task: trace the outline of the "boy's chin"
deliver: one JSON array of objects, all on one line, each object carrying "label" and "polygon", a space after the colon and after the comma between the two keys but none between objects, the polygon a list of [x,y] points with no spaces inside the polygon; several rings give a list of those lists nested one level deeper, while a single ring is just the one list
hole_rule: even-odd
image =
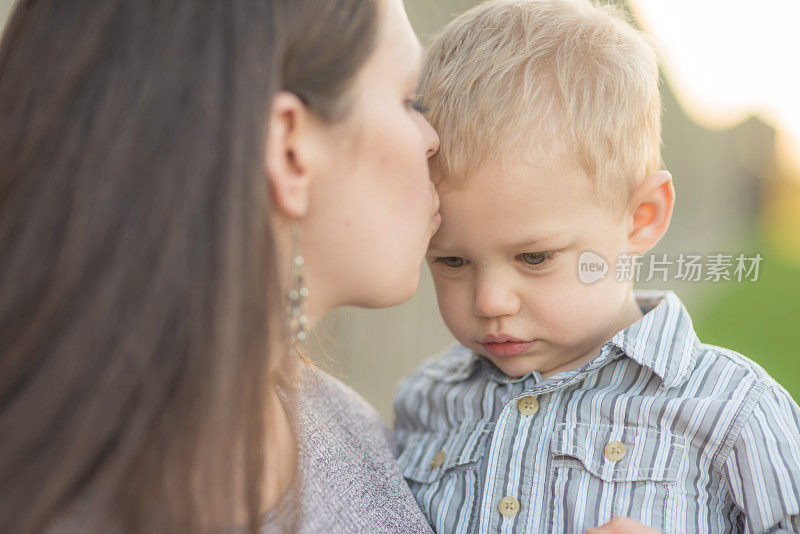
[{"label": "boy's chin", "polygon": [[531,356],[522,354],[518,356],[506,357],[486,356],[495,366],[507,376],[511,378],[519,378],[538,370],[538,366],[533,362]]}]

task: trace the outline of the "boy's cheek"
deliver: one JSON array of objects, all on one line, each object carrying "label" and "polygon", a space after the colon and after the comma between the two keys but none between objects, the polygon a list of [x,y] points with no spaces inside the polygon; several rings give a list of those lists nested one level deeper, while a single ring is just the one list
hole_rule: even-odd
[{"label": "boy's cheek", "polygon": [[439,307],[443,320],[450,331],[458,338],[469,334],[468,330],[471,328],[472,306],[469,297],[465,291],[461,291],[456,288],[450,287],[439,289],[437,286],[437,296]]},{"label": "boy's cheek", "polygon": [[446,322],[461,326],[471,314],[472,310],[471,306],[467,299],[457,294],[444,295],[440,302],[440,309]]},{"label": "boy's cheek", "polygon": [[600,319],[602,308],[602,292],[598,292],[599,288],[584,285],[574,280],[574,273],[569,273],[546,282],[543,280],[530,290],[527,296],[526,308],[530,311],[531,319],[536,323],[537,333],[544,337],[551,336],[556,339],[572,338]]}]

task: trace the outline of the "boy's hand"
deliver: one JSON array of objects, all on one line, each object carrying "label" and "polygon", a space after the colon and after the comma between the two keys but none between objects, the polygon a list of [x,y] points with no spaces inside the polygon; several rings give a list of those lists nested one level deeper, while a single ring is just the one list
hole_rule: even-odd
[{"label": "boy's hand", "polygon": [[632,519],[625,517],[615,517],[605,525],[599,527],[588,529],[586,534],[662,534],[657,530],[644,525]]}]

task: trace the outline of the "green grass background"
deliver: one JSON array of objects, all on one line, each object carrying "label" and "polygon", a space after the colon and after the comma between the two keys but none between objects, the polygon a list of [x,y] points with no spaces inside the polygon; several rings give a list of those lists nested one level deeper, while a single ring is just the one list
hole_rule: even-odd
[{"label": "green grass background", "polygon": [[757,282],[725,282],[710,288],[709,298],[702,299],[709,304],[700,303],[695,306],[694,327],[702,342],[726,347],[741,353],[758,363],[791,393],[796,402],[800,402],[800,359],[798,355],[798,336],[800,332],[800,266],[781,258],[780,254],[766,250]]}]

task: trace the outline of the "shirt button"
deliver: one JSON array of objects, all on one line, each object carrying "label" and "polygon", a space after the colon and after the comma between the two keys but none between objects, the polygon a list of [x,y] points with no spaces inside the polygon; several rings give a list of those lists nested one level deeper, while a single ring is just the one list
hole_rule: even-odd
[{"label": "shirt button", "polygon": [[519,501],[515,498],[511,496],[507,496],[500,500],[499,506],[499,510],[501,514],[505,517],[512,517],[516,515],[519,511],[520,505]]},{"label": "shirt button", "polygon": [[539,408],[539,404],[537,398],[532,396],[527,396],[520,399],[517,404],[518,409],[520,413],[527,416],[531,416],[537,413]]},{"label": "shirt button", "polygon": [[605,447],[604,451],[606,458],[613,462],[616,462],[621,460],[625,457],[626,453],[626,448],[625,444],[619,441],[610,441]]},{"label": "shirt button", "polygon": [[441,466],[444,461],[446,456],[444,451],[439,451],[433,458],[430,464],[431,469],[435,469]]}]

